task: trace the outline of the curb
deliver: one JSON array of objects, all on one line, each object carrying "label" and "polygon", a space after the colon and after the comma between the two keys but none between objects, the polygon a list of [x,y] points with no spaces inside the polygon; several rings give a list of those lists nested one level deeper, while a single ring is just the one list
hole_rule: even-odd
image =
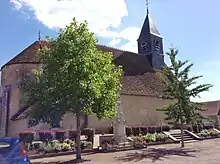
[{"label": "curb", "polygon": [[[75,149],[74,151],[61,152],[57,153],[40,154],[36,155],[29,155],[29,159],[33,159],[46,158],[61,156],[71,155],[75,155],[76,153]],[[96,149],[90,149],[86,150],[82,150],[82,154],[94,154],[100,152]]]}]

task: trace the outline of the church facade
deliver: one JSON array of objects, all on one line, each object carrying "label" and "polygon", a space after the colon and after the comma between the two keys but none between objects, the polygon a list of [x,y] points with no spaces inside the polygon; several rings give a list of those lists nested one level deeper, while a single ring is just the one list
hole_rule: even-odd
[{"label": "church facade", "polygon": [[[161,73],[161,69],[165,63],[164,64],[163,40],[158,30],[148,14],[147,15],[137,41],[138,47],[138,53],[135,53],[117,49],[102,45],[97,45],[97,49],[107,52],[112,52],[113,56],[113,62],[117,65],[121,65],[124,73],[122,82],[121,99],[121,104],[126,122],[126,126],[159,126],[164,124],[165,115],[161,112],[157,111],[156,109],[172,102],[168,100],[162,100],[160,97],[164,89],[163,78]],[[16,136],[21,132],[33,129],[45,130],[51,128],[46,124],[41,124],[34,127],[29,127],[28,123],[29,121],[28,117],[25,117],[25,114],[29,108],[28,104],[21,104],[21,94],[18,87],[18,80],[21,76],[28,75],[34,69],[39,69],[41,64],[36,51],[42,46],[47,46],[49,43],[42,41],[36,41],[0,68],[2,72],[1,83],[1,90],[0,101],[1,105],[0,116],[0,137],[9,136]],[[89,127],[105,131],[108,125],[113,123],[113,120],[103,120],[99,121],[93,116],[88,116],[87,122]],[[74,116],[70,113],[66,113],[61,123],[61,128],[67,130],[76,128],[76,121]],[[84,120],[82,117],[82,123]]]}]

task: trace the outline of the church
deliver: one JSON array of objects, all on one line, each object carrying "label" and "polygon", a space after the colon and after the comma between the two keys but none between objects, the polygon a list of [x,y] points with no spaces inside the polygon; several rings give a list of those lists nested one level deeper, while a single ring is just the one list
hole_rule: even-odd
[{"label": "church", "polygon": [[[172,102],[169,100],[163,100],[160,98],[164,89],[163,78],[161,71],[164,64],[163,39],[154,23],[151,19],[149,13],[147,13],[145,20],[138,39],[137,38],[138,49],[138,53],[134,53],[128,51],[97,44],[97,49],[107,52],[112,52],[114,64],[122,66],[124,74],[123,75],[121,95],[120,96],[122,109],[124,113],[125,121],[126,126],[160,126],[166,123],[164,121],[165,116],[163,112],[156,111],[156,109]],[[46,130],[51,128],[46,124],[40,124],[34,127],[29,127],[29,120],[25,114],[29,108],[28,104],[21,104],[21,94],[18,87],[18,79],[22,76],[30,74],[33,69],[39,69],[41,64],[37,52],[40,46],[46,46],[49,44],[44,41],[35,41],[16,56],[1,67],[1,88],[0,101],[1,105],[0,116],[0,137],[11,136],[16,136],[21,132],[29,130]],[[95,128],[96,130],[105,131],[109,125],[113,123],[113,120],[98,120],[93,116],[87,116],[87,123],[88,127]],[[76,121],[74,116],[70,113],[66,113],[63,117],[63,119],[60,124],[62,129],[67,130],[72,130],[76,128]],[[82,117],[82,122],[85,120]]]}]

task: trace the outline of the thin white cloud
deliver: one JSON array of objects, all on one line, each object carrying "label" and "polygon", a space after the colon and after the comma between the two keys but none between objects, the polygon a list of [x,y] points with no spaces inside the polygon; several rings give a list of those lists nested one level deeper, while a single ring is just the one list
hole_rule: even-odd
[{"label": "thin white cloud", "polygon": [[[103,36],[107,38],[113,38],[113,40],[109,42],[110,47],[111,46],[117,46],[120,38],[120,42],[121,40],[125,40],[127,42],[119,47],[119,48],[123,50],[131,51],[132,52],[136,52],[137,54],[137,39],[140,33],[140,31],[141,29],[137,27],[128,27],[118,32],[112,31],[102,31],[101,35],[103,38]],[[115,39],[116,38],[118,39]]]},{"label": "thin white cloud", "polygon": [[[82,21],[87,20],[89,25],[90,30],[95,33],[99,37],[113,39],[109,44],[112,46],[116,46],[119,41],[118,39],[123,39],[129,42],[121,48],[128,48],[128,50],[134,51],[135,48],[134,43],[136,40],[140,31],[140,29],[136,27],[129,27],[121,30],[121,31],[117,30],[117,31],[110,30],[111,27],[118,29],[122,22],[123,17],[128,15],[127,7],[125,1],[126,0],[13,0],[9,1],[15,6],[15,8],[23,12],[22,9],[27,9],[27,13],[31,11],[36,19],[49,28],[53,29],[62,28],[69,24],[74,16],[78,21]],[[116,41],[115,38],[118,38]],[[132,45],[132,47],[129,46]]]},{"label": "thin white cloud", "polygon": [[[119,47],[119,48],[123,50],[134,52],[138,53],[136,52],[138,51],[137,46],[137,39],[139,35],[141,29],[137,27],[129,27],[124,29],[119,32],[111,32],[111,34],[108,31],[108,35],[106,32],[106,37],[110,37],[110,39],[112,35],[113,37],[118,38],[116,39],[114,39],[110,42],[109,43],[110,46],[114,46],[118,45],[119,40],[118,39],[120,39],[120,41],[124,40],[127,42]],[[118,44],[113,44],[116,42]]]},{"label": "thin white cloud", "polygon": [[138,49],[137,48],[137,43],[134,41],[128,41],[128,42],[121,46],[120,49],[128,51],[137,53]]},{"label": "thin white cloud", "polygon": [[122,48],[120,49],[130,51],[132,52],[136,52],[136,53],[138,52],[137,43],[137,39],[140,33],[140,30],[142,29],[135,27],[129,27],[131,28],[127,28],[121,31],[120,33],[120,37],[127,40],[127,42],[119,48]]},{"label": "thin white cloud", "polygon": [[128,13],[126,5],[125,0],[14,0],[10,2],[14,4],[21,4],[23,8],[26,7],[34,12],[35,17],[46,26],[50,28],[62,28],[69,24],[73,17],[76,17],[78,21],[82,21],[87,20],[90,28],[93,32],[98,33],[101,31],[106,30],[110,27],[117,27],[122,23],[122,18],[128,15]]},{"label": "thin white cloud", "polygon": [[116,38],[112,40],[109,42],[110,47],[111,46],[117,46],[122,40],[123,39]]},{"label": "thin white cloud", "polygon": [[15,9],[19,10],[20,9],[22,8],[22,3],[18,2],[20,1],[14,0],[10,0],[10,4],[11,3],[14,5]]},{"label": "thin white cloud", "polygon": [[121,31],[120,34],[121,37],[126,39],[130,41],[135,41],[136,42],[140,33],[141,29],[137,27],[131,27],[127,28]]}]

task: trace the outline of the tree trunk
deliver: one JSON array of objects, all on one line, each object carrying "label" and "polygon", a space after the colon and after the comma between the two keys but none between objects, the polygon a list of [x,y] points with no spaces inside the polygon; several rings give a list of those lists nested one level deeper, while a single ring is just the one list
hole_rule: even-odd
[{"label": "tree trunk", "polygon": [[88,115],[85,114],[84,117],[84,128],[88,128]]},{"label": "tree trunk", "polygon": [[184,147],[184,134],[183,125],[183,121],[181,119],[181,125],[180,123],[181,129],[181,147]]},{"label": "tree trunk", "polygon": [[80,119],[80,112],[81,111],[77,110],[76,115],[76,120],[77,130],[76,145],[76,158],[77,160],[81,160],[81,145],[80,138],[81,134]]}]

